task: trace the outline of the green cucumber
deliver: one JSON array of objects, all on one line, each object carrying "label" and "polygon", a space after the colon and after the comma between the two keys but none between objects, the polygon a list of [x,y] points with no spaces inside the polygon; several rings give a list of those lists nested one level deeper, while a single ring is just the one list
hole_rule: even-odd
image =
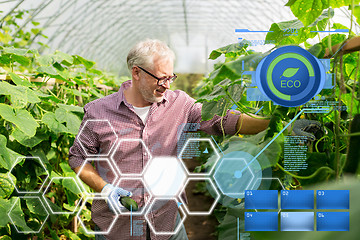
[{"label": "green cucumber", "polygon": [[121,197],[120,200],[121,204],[130,211],[132,210],[133,211],[137,211],[138,209],[138,205],[132,198],[128,197]]}]

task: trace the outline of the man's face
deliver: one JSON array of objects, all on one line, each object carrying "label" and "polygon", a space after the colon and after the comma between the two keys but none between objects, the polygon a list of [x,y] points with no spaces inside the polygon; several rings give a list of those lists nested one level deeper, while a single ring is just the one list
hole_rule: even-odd
[{"label": "man's face", "polygon": [[[144,100],[150,103],[161,102],[163,98],[165,91],[171,87],[168,81],[162,86],[157,86],[157,80],[153,77],[141,70],[140,75],[139,90]],[[152,68],[146,68],[146,70],[150,72],[159,78],[173,76],[173,61],[168,58],[153,57],[153,64]]]}]

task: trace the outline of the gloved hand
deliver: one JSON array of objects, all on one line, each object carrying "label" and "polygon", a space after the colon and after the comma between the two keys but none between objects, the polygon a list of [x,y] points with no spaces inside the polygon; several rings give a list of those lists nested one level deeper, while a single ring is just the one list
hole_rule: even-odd
[{"label": "gloved hand", "polygon": [[132,193],[128,191],[118,187],[116,187],[111,184],[108,184],[104,186],[101,192],[101,196],[105,198],[105,200],[107,203],[110,210],[115,214],[120,212],[120,210],[123,211],[128,211],[120,202],[120,198],[126,196],[131,197],[132,195]]},{"label": "gloved hand", "polygon": [[[307,136],[310,141],[315,141],[316,139],[315,134],[319,131],[321,131],[322,127],[321,123],[317,121],[313,120],[303,119],[299,119],[295,121],[294,121],[292,130],[294,134],[292,135],[303,136]],[[291,127],[292,126],[288,127],[291,128]]]}]

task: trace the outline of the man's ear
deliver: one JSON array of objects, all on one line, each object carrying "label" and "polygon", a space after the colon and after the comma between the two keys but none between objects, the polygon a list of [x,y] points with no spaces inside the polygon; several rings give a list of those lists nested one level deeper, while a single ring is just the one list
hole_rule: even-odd
[{"label": "man's ear", "polygon": [[134,66],[133,65],[132,72],[132,78],[133,80],[138,81],[140,78],[140,69],[138,67]]}]

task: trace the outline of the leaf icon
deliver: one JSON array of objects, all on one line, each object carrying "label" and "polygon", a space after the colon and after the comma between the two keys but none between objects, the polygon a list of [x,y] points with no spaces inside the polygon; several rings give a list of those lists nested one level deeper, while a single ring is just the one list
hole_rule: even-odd
[{"label": "leaf icon", "polygon": [[288,78],[289,78],[295,75],[299,69],[300,68],[287,68],[280,77],[284,76]]}]

